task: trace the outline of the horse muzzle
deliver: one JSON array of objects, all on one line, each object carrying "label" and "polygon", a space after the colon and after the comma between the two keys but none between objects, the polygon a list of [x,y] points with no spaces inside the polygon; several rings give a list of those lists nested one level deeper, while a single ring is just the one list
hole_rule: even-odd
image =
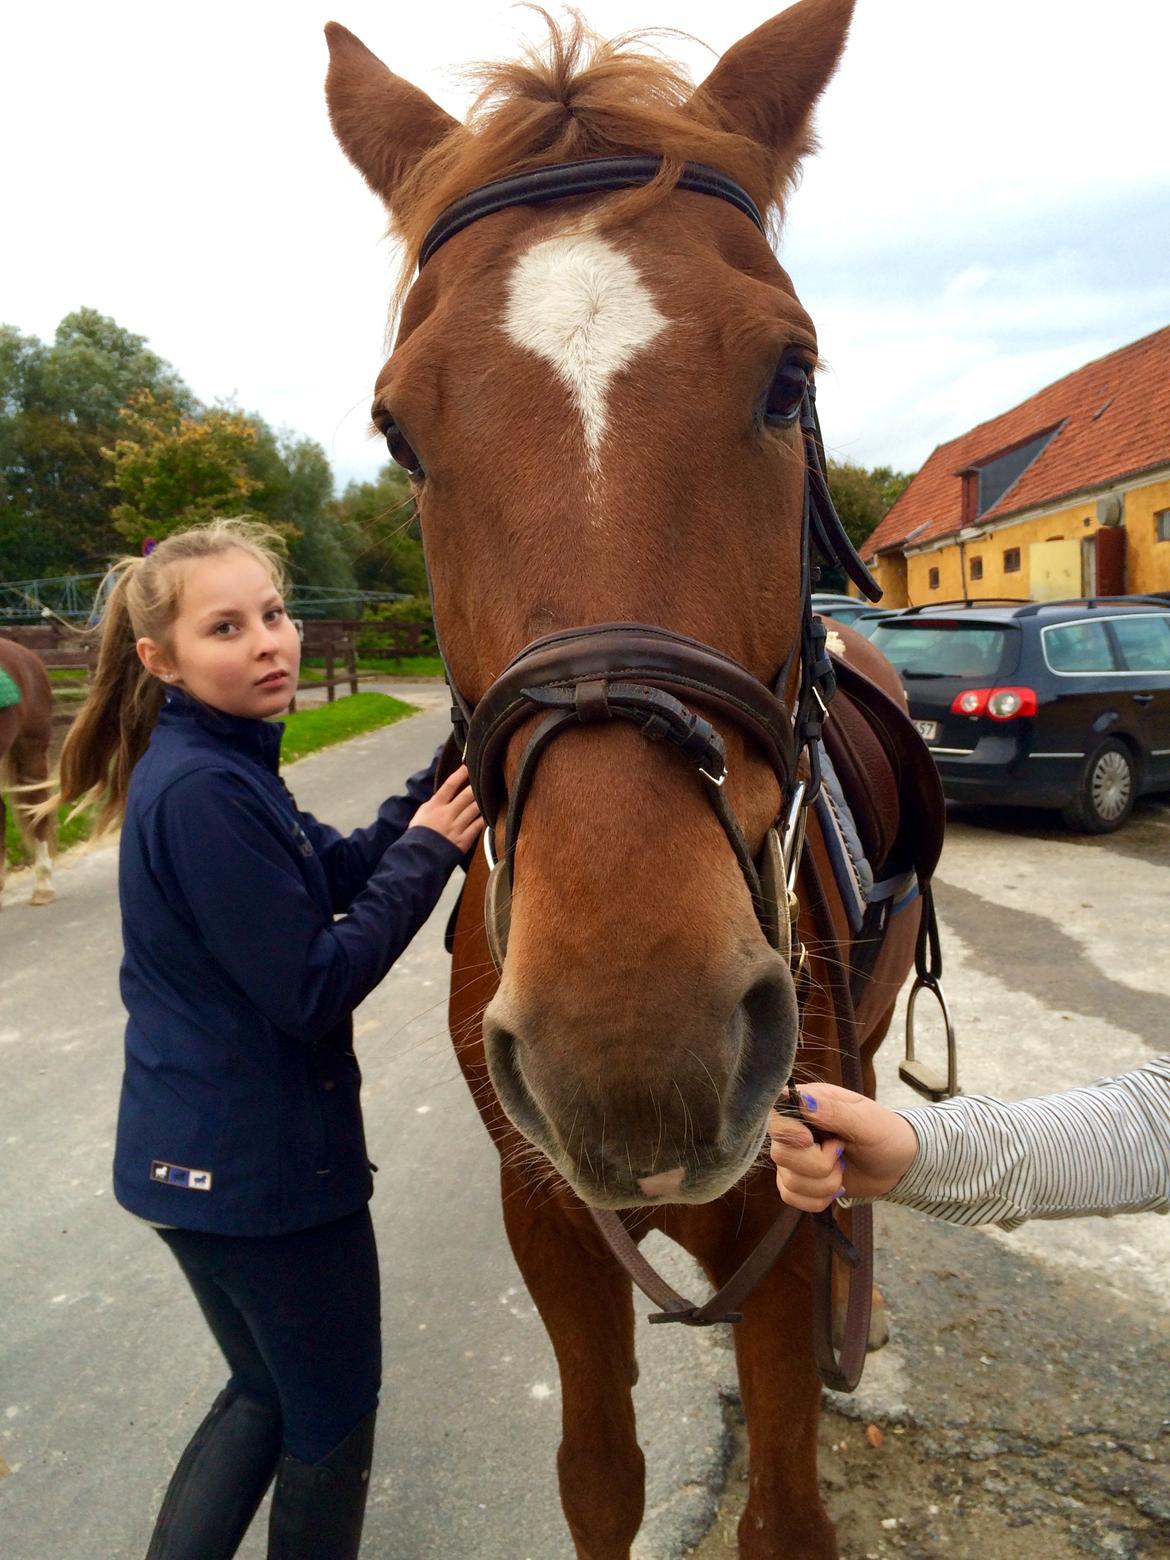
[{"label": "horse muzzle", "polygon": [[508,1118],[548,1159],[584,1201],[598,1207],[646,1206],[664,1202],[707,1202],[721,1195],[747,1171],[758,1153],[767,1113],[790,1076],[798,1032],[797,1002],[785,961],[769,952],[753,962],[744,991],[720,1019],[696,1001],[691,1014],[673,1013],[621,1035],[599,1014],[558,1014],[555,992],[538,1004],[521,999],[506,975],[484,1016],[485,1053],[493,1087]]}]

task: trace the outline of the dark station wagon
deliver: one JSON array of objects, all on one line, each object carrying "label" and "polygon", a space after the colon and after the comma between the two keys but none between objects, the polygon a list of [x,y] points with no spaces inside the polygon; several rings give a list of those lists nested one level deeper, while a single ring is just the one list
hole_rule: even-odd
[{"label": "dark station wagon", "polygon": [[973,601],[912,608],[878,621],[869,637],[898,670],[907,693],[912,718],[933,753],[948,800],[980,804],[1022,804],[1062,809],[1067,824],[1084,832],[1105,833],[1125,822],[1138,794],[1170,788],[1170,600],[1131,596],[1052,602]]}]

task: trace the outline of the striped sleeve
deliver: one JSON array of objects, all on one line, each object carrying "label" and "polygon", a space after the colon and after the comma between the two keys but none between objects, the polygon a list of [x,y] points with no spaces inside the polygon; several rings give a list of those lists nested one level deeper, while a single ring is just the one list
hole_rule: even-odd
[{"label": "striped sleeve", "polygon": [[953,1223],[968,1225],[993,1223],[1010,1230],[1029,1219],[1170,1210],[1170,1056],[1164,1055],[1129,1073],[1061,1093],[1006,1103],[989,1097],[963,1096],[939,1104],[897,1111],[913,1125],[920,1144],[916,1160],[886,1198]]}]

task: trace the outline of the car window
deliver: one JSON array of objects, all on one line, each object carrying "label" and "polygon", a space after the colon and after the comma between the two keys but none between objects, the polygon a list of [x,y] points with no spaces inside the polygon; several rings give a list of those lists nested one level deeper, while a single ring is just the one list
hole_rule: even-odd
[{"label": "car window", "polygon": [[1019,631],[998,626],[935,621],[931,622],[879,621],[868,635],[873,644],[882,651],[900,673],[909,678],[924,677],[996,678],[1010,674],[1018,659]]},{"label": "car window", "polygon": [[1112,627],[1121,648],[1124,662],[1127,668],[1134,671],[1170,672],[1170,616],[1160,615],[1129,616],[1112,620]]},{"label": "car window", "polygon": [[1112,650],[1104,624],[1099,621],[1080,621],[1047,628],[1043,631],[1043,642],[1046,660],[1053,671],[1069,673],[1109,672],[1117,670],[1113,657]]}]

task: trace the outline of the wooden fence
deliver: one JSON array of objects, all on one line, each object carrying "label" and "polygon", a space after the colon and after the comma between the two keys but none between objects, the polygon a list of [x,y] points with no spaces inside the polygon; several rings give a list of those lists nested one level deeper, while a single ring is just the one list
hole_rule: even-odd
[{"label": "wooden fence", "polygon": [[[336,700],[338,688],[348,686],[349,694],[356,694],[362,681],[376,680],[382,673],[358,670],[358,639],[365,656],[396,661],[419,653],[420,625],[344,620],[306,619],[304,623],[303,656],[323,660],[323,676],[306,677],[303,669],[297,693],[324,688],[328,703]],[[77,675],[53,679],[55,699],[53,723],[68,725],[97,665],[98,633],[76,630],[54,620],[40,625],[4,627],[2,635],[37,652],[46,668],[68,671]]]}]

